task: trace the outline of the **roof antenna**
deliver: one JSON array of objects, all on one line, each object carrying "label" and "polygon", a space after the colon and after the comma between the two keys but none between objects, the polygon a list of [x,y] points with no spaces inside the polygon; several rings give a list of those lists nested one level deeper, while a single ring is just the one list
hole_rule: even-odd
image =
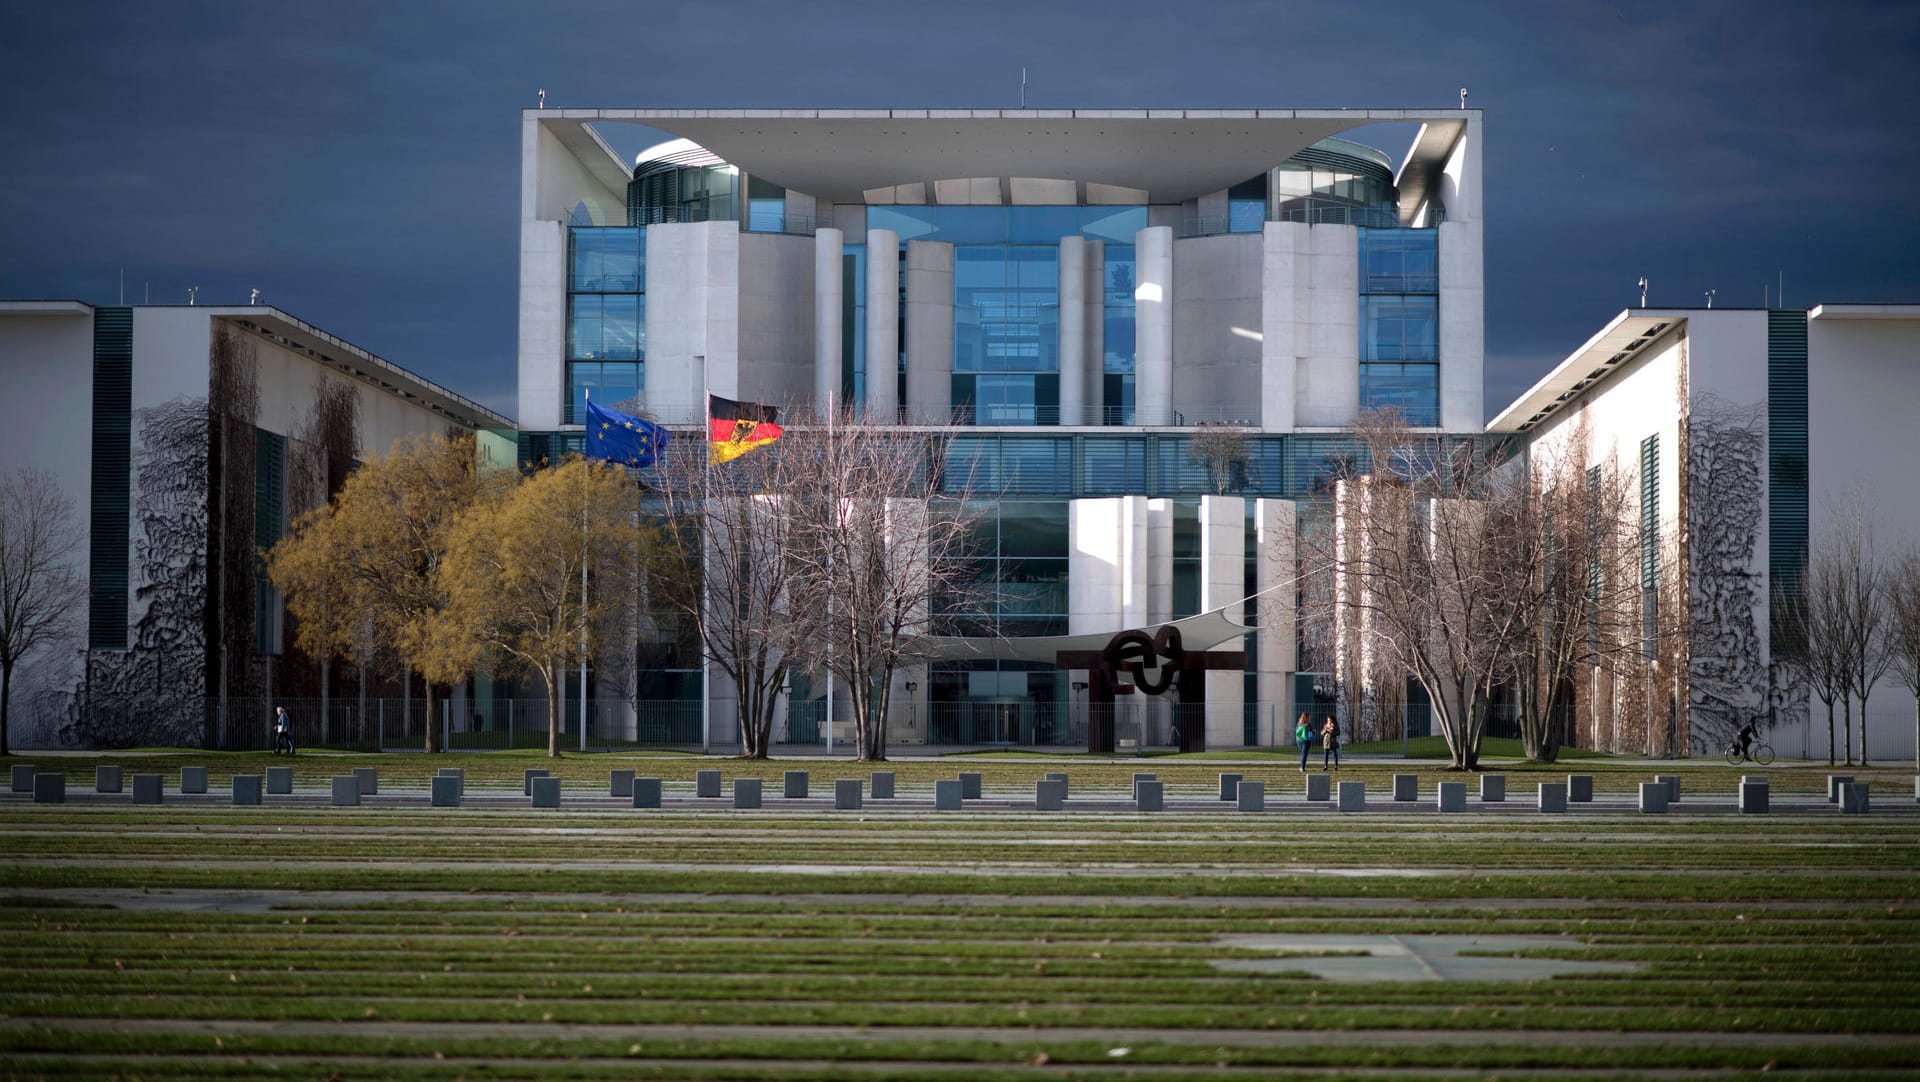
[{"label": "roof antenna", "polygon": [[1710,311],[1713,307],[1713,301],[1717,290],[1711,289],[1705,290],[1706,306]]},{"label": "roof antenna", "polygon": [[189,306],[194,306],[197,301],[198,286],[188,287],[188,302]]},{"label": "roof antenna", "polygon": [[1021,71],[1020,96],[1019,99],[1021,110],[1026,108],[1027,66],[1022,66]]},{"label": "roof antenna", "polygon": [[1461,86],[1459,93],[1460,109],[1464,110],[1467,108],[1468,88]]},{"label": "roof antenna", "polygon": [[544,111],[544,107],[546,92],[543,87],[537,91],[538,97],[538,108]]},{"label": "roof antenna", "polygon": [[1640,302],[1639,307],[1644,309],[1647,304],[1647,294],[1649,283],[1648,277],[1642,276],[1638,279],[1638,287],[1640,291]]},{"label": "roof antenna", "polygon": [[257,306],[259,302],[259,298],[261,291],[259,288],[251,288],[250,293],[249,306]]}]

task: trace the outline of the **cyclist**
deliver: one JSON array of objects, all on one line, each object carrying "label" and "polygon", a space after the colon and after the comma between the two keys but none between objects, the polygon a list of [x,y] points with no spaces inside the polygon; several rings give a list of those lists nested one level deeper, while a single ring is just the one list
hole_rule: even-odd
[{"label": "cyclist", "polygon": [[1751,759],[1751,747],[1757,735],[1757,728],[1753,722],[1749,721],[1740,730],[1736,736],[1734,745],[1740,757],[1743,761]]}]

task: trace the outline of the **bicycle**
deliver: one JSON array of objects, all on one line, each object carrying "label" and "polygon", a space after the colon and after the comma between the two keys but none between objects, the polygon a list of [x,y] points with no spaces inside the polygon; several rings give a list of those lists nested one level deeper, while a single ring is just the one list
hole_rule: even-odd
[{"label": "bicycle", "polygon": [[1749,761],[1758,765],[1769,765],[1775,760],[1775,750],[1769,743],[1756,739],[1743,755],[1737,741],[1729,745],[1725,752],[1726,761],[1731,766],[1736,766]]}]

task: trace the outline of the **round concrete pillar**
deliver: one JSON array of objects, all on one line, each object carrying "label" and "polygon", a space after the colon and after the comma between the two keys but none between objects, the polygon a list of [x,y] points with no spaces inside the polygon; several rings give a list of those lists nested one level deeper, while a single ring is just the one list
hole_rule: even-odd
[{"label": "round concrete pillar", "polygon": [[843,317],[843,232],[834,228],[819,228],[815,234],[814,275],[814,304],[815,326],[814,353],[814,406],[820,415],[838,403],[841,384]]},{"label": "round concrete pillar", "polygon": [[898,234],[889,230],[869,230],[867,234],[865,407],[867,420],[877,423],[896,423],[898,418],[898,389],[900,358],[899,306],[900,302],[900,259]]},{"label": "round concrete pillar", "polygon": [[1104,313],[1106,280],[1104,262],[1104,240],[1087,240],[1086,247],[1087,276],[1085,313],[1086,319],[1085,348],[1087,359],[1083,400],[1084,423],[1094,425],[1103,424],[1104,402]]},{"label": "round concrete pillar", "polygon": [[1064,237],[1059,241],[1058,262],[1058,317],[1059,425],[1079,425],[1085,423],[1086,339],[1085,301],[1087,280],[1086,267],[1086,242],[1078,235]]},{"label": "round concrete pillar", "polygon": [[1161,426],[1173,424],[1172,395],[1172,318],[1173,236],[1171,227],[1150,227],[1136,233],[1136,346],[1134,423]]}]

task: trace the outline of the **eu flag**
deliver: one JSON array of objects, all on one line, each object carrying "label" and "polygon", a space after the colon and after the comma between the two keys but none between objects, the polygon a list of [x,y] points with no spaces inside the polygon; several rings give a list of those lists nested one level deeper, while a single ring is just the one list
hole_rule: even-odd
[{"label": "eu flag", "polygon": [[638,468],[651,466],[666,448],[671,437],[668,430],[651,422],[619,412],[602,408],[589,399],[586,403],[587,413],[585,451],[587,457]]}]

